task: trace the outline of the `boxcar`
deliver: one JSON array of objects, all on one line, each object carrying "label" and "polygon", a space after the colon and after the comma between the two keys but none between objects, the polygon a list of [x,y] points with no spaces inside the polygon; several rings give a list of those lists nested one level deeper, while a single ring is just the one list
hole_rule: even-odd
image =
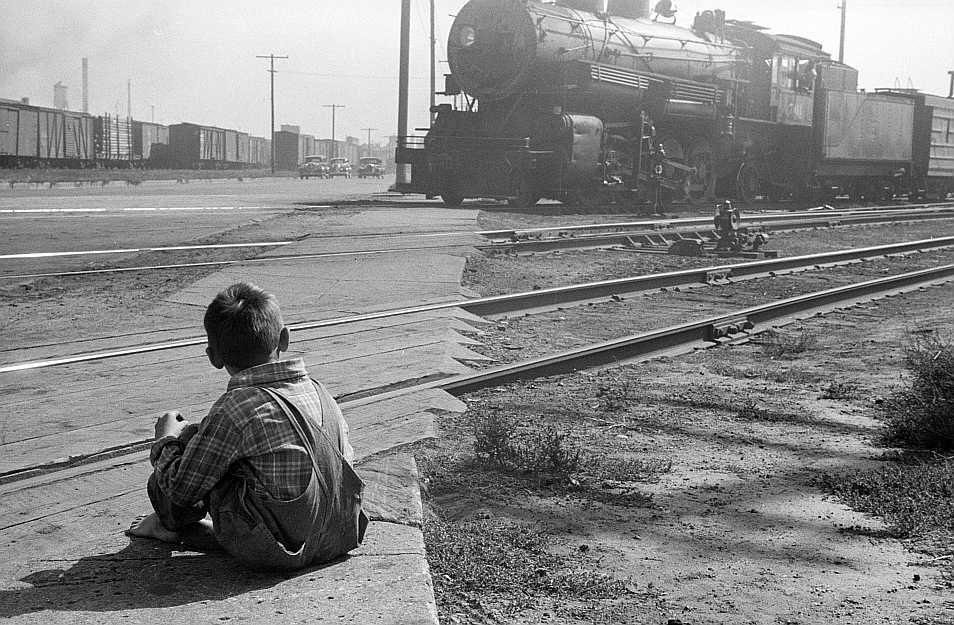
[{"label": "boxcar", "polygon": [[285,131],[277,131],[274,133],[275,147],[275,163],[276,169],[286,171],[295,171],[300,161],[299,156],[299,134]]},{"label": "boxcar", "polygon": [[94,118],[84,113],[33,106],[26,103],[0,99],[0,163],[9,167],[50,165],[54,166],[81,167],[91,164],[94,158]]},{"label": "boxcar", "polygon": [[250,136],[249,138],[250,164],[255,167],[270,167],[271,161],[271,142],[263,137]]},{"label": "boxcar", "polygon": [[931,108],[931,129],[927,174],[927,190],[931,195],[943,198],[948,194],[954,192],[954,99],[930,95],[925,95],[925,105]]},{"label": "boxcar", "polygon": [[148,122],[133,121],[133,138],[132,160],[144,163],[149,162],[152,158],[154,146],[159,145],[168,145],[169,141],[169,130],[167,126]]}]

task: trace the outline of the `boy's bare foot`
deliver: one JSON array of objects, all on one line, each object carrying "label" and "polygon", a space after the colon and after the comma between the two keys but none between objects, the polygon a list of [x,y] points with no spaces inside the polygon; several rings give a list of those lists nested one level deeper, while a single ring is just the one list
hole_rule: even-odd
[{"label": "boy's bare foot", "polygon": [[179,535],[163,526],[155,513],[146,516],[137,518],[125,532],[128,535],[138,537],[153,538],[164,542],[175,543],[179,543]]}]

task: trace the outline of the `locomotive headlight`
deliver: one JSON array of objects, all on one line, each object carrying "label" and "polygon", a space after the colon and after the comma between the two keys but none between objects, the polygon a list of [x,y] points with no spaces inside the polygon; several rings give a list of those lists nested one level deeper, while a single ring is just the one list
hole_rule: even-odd
[{"label": "locomotive headlight", "polygon": [[460,31],[459,36],[459,42],[462,47],[470,47],[476,42],[476,31],[474,27],[470,26],[463,26]]}]

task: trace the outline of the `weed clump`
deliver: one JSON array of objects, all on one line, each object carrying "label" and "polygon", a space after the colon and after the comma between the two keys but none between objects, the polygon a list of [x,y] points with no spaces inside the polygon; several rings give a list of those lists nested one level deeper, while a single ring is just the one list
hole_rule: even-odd
[{"label": "weed clump", "polygon": [[899,538],[924,538],[948,536],[954,534],[954,463],[951,459],[930,462],[915,459],[911,461],[894,463],[873,471],[864,471],[842,476],[827,475],[824,479],[827,487],[854,509],[883,516],[887,522],[893,534]]},{"label": "weed clump", "polygon": [[791,358],[806,351],[814,346],[819,339],[814,332],[804,331],[798,333],[769,331],[764,334],[760,341],[763,353],[771,359]]},{"label": "weed clump", "polygon": [[835,381],[827,385],[824,389],[821,396],[822,399],[853,399],[858,397],[861,391],[860,385],[854,381]]},{"label": "weed clump", "polygon": [[885,401],[882,407],[882,415],[887,425],[887,437],[890,442],[926,449],[941,450],[954,450],[954,343],[935,337],[927,337],[919,339],[906,349],[904,364],[910,375],[909,387],[896,392]]},{"label": "weed clump", "polygon": [[452,605],[455,597],[465,599],[474,596],[490,596],[511,601],[512,608],[520,609],[534,606],[540,597],[553,597],[579,599],[606,599],[618,597],[628,592],[624,583],[598,571],[598,563],[590,560],[579,550],[577,556],[557,554],[549,550],[550,535],[529,524],[493,519],[450,522],[436,517],[428,520],[424,527],[428,560],[440,603]]},{"label": "weed clump", "polygon": [[516,423],[496,412],[479,415],[474,424],[474,452],[477,460],[510,471],[566,479],[579,470],[583,459],[582,450],[570,441],[567,434],[550,425],[524,430],[517,428]]},{"label": "weed clump", "polygon": [[601,412],[608,413],[619,413],[625,411],[631,403],[635,400],[637,395],[635,385],[633,381],[628,379],[620,379],[611,384],[603,384],[599,386],[596,393],[597,405]]}]

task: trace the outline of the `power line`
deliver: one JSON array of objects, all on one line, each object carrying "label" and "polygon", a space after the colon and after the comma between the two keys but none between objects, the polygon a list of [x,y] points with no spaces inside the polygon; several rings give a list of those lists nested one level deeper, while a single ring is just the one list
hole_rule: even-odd
[{"label": "power line", "polygon": [[274,65],[276,59],[288,59],[288,56],[279,56],[272,54],[267,55],[257,55],[256,58],[266,58],[270,60],[270,69],[268,70],[271,76],[271,132],[270,136],[271,148],[271,171],[274,175],[276,167],[276,155],[275,126],[275,109],[274,86],[274,77],[276,72]]}]

